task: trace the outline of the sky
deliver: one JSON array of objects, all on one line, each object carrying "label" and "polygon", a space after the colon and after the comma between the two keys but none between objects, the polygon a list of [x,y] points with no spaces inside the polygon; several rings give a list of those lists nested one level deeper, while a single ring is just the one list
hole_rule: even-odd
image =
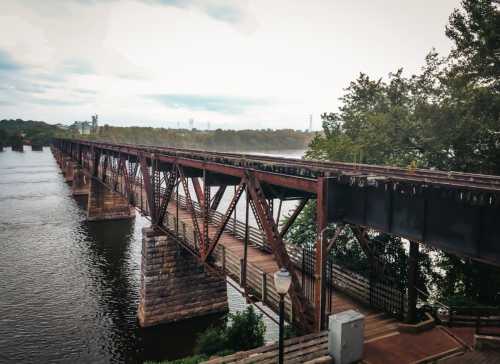
[{"label": "sky", "polygon": [[99,114],[99,123],[118,126],[188,127],[191,118],[196,128],[250,129],[273,128],[307,129],[312,114],[314,131],[320,129],[320,113],[336,111],[344,88],[362,72],[378,79],[402,67],[407,75],[419,72],[425,56],[433,47],[444,55],[451,49],[451,43],[444,34],[449,15],[459,4],[459,0],[307,0],[241,0],[0,0],[0,118],[19,118],[69,124],[76,120],[90,120],[92,114]]}]

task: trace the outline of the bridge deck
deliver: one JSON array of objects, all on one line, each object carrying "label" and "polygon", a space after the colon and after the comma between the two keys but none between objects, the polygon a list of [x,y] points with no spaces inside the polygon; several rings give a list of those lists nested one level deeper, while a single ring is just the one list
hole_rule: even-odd
[{"label": "bridge deck", "polygon": [[[249,245],[247,263],[247,290],[277,313],[277,295],[274,290],[273,274],[279,269],[272,254],[254,245]],[[371,339],[396,331],[396,320],[380,311],[370,308],[358,302],[337,289],[331,298],[333,313],[337,313],[350,309],[357,310],[365,315],[365,339]],[[224,272],[240,283],[241,268],[240,263],[244,255],[244,242],[226,230],[222,235],[214,255],[215,259],[215,264],[222,269],[224,265]],[[188,237],[194,235],[193,222],[190,214],[184,207],[179,207],[179,230],[184,230],[178,234]],[[170,230],[175,231],[176,203],[172,202],[168,205],[167,226]],[[286,310],[289,318],[291,313],[291,301],[286,298]],[[216,225],[210,223],[209,230],[210,237],[215,233]],[[202,221],[199,217],[198,221],[201,227]]]}]

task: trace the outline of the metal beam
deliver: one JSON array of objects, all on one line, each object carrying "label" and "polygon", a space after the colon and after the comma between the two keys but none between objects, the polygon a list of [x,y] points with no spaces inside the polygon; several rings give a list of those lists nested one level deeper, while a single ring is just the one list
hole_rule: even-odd
[{"label": "metal beam", "polygon": [[299,318],[298,323],[305,332],[311,332],[315,326],[315,320],[311,306],[304,295],[294,266],[291,262],[284,243],[280,236],[275,222],[273,217],[270,213],[270,208],[264,196],[260,182],[254,173],[248,172],[247,181],[248,179],[248,190],[252,200],[255,202],[256,211],[262,223],[265,235],[272,248],[275,259],[279,268],[284,267],[290,272],[292,279],[291,287],[289,294],[292,301],[292,306],[294,310],[294,314]]},{"label": "metal beam", "polygon": [[174,168],[170,172],[166,180],[166,184],[164,193],[158,215],[158,225],[162,225],[169,203],[170,203],[174,188],[175,188],[177,179],[177,170],[174,165]]},{"label": "metal beam", "polygon": [[214,196],[211,206],[212,211],[213,210],[217,210],[218,207],[221,201],[225,191],[227,187],[226,185],[221,185]]},{"label": "metal beam", "polygon": [[232,199],[223,218],[223,219],[217,228],[215,234],[211,240],[209,245],[204,255],[202,255],[203,261],[206,261],[210,255],[213,251],[221,236],[230,218],[232,213],[235,209],[238,202],[244,190],[246,183],[246,179],[242,179],[234,194]]},{"label": "metal beam", "polygon": [[327,249],[327,242],[324,236],[326,234],[327,220],[326,190],[327,185],[324,177],[319,177],[318,182],[316,212],[317,236],[315,252],[316,252],[315,263],[315,281],[314,302],[316,330],[318,332],[322,330],[325,323],[326,296],[325,292]]},{"label": "metal beam", "polygon": [[157,217],[155,213],[156,211],[154,204],[153,189],[151,177],[148,166],[146,157],[143,153],[139,157],[139,161],[141,169],[143,180],[144,189],[146,193],[147,202],[148,206],[148,211],[152,221],[153,225],[157,225]]},{"label": "metal beam", "polygon": [[183,170],[181,166],[177,165],[177,167],[179,174],[180,180],[183,186],[184,191],[187,203],[187,208],[190,213],[195,231],[196,237],[199,242],[199,250],[202,257],[206,255],[205,250],[206,252],[206,247],[203,236],[200,230],[197,218],[196,213],[191,197],[187,180],[184,175]]},{"label": "metal beam", "polygon": [[300,201],[299,205],[296,208],[293,213],[288,219],[283,227],[280,232],[280,237],[282,238],[285,236],[289,229],[293,224],[309,200],[309,198],[304,198],[304,199]]},{"label": "metal beam", "polygon": [[197,198],[199,204],[202,209],[204,208],[204,200],[205,200],[202,188],[201,187],[198,177],[193,177],[191,179]]}]

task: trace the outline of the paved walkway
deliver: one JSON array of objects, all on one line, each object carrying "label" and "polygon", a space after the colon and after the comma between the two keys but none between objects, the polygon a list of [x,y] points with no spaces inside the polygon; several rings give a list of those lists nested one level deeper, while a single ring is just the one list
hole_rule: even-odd
[{"label": "paved walkway", "polygon": [[[471,351],[445,329],[441,327],[436,327],[430,330],[417,334],[413,334],[394,332],[373,338],[365,340],[363,364],[409,364],[442,362],[446,364],[473,363],[500,363],[500,351],[496,350],[476,351]],[[308,363],[312,364],[327,363],[332,363],[332,359],[328,354],[327,331],[317,334],[313,334],[291,339],[285,341],[285,363]],[[250,363],[260,364],[277,363],[277,344],[272,344],[248,351],[238,353],[224,357],[213,358],[204,364]]]},{"label": "paved walkway", "polygon": [[441,361],[438,363],[447,364],[496,364],[500,363],[500,350],[489,349],[491,350],[477,351],[469,351]]},{"label": "paved walkway", "polygon": [[364,362],[367,364],[399,364],[432,361],[445,356],[464,351],[465,349],[461,343],[455,339],[439,326],[419,334],[399,333],[365,342],[364,351]]}]

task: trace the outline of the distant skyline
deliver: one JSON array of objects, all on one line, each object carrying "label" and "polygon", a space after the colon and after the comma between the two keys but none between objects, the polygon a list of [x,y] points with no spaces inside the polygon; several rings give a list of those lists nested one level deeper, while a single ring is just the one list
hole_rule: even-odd
[{"label": "distant skyline", "polygon": [[426,54],[434,47],[441,54],[449,53],[451,45],[444,32],[450,13],[461,5],[459,0],[423,1],[386,0],[334,1],[153,0],[122,1],[118,0],[5,0],[0,3],[0,118],[21,118],[68,124],[76,120],[88,120],[97,112],[100,124],[118,126],[189,127],[189,120],[194,118],[194,127],[205,130],[208,124],[213,129],[309,128],[309,117],[313,114],[313,130],[320,130],[320,113],[336,111],[344,88],[362,72],[374,78],[384,77],[403,66],[406,76],[419,71]]}]

